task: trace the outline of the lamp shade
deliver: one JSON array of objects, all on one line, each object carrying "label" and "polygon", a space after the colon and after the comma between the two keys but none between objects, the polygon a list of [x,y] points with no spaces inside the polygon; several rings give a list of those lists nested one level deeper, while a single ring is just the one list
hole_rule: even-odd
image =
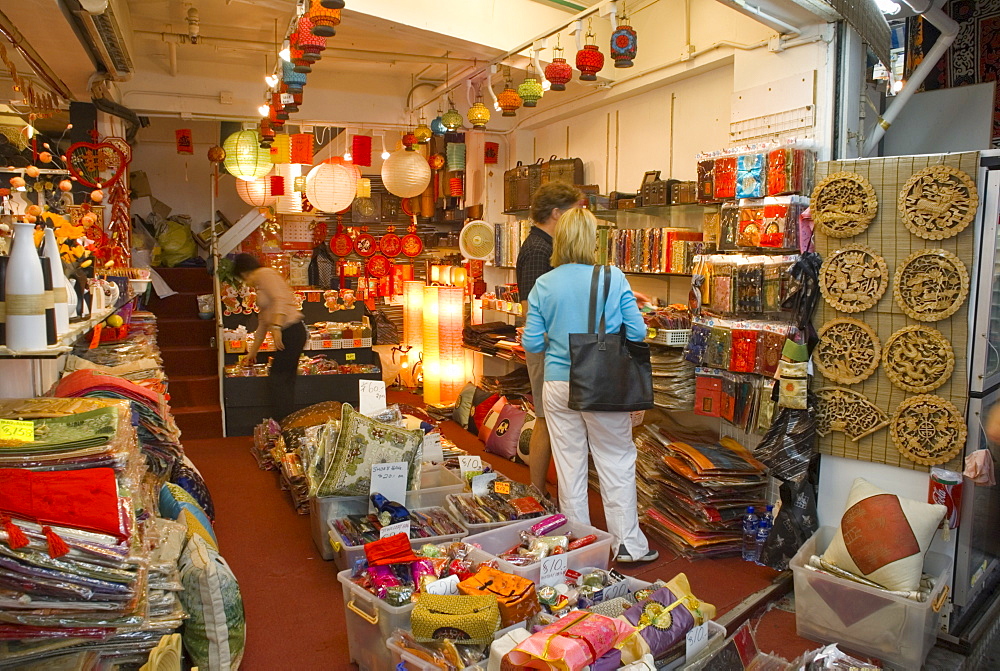
[{"label": "lamp shade", "polygon": [[[296,180],[301,178],[302,165],[296,164],[283,164],[275,166],[275,171],[280,178],[282,195],[277,197],[275,209],[278,214],[298,214],[303,212],[303,206],[301,192],[296,190],[295,185]],[[272,182],[272,193],[278,192]]]},{"label": "lamp shade", "polygon": [[431,177],[431,169],[426,159],[420,154],[414,151],[404,150],[398,150],[390,155],[383,163],[381,174],[386,189],[391,193],[402,198],[412,198],[418,196],[426,189]]},{"label": "lamp shade", "polygon": [[301,94],[306,83],[307,78],[305,73],[296,72],[295,67],[292,63],[282,60],[282,79],[287,88],[288,92],[294,94]]},{"label": "lamp shade", "polygon": [[423,349],[422,329],[423,319],[422,313],[424,301],[424,281],[409,280],[403,282],[403,344],[411,348],[411,360],[416,361]]},{"label": "lamp shade", "polygon": [[563,49],[557,46],[553,50],[553,59],[551,63],[545,67],[544,72],[545,77],[550,83],[552,91],[564,91],[566,83],[572,80],[573,73],[572,68],[563,56]]},{"label": "lamp shade", "polygon": [[453,106],[448,112],[441,116],[441,122],[447,131],[454,131],[461,127],[463,122],[463,118]]},{"label": "lamp shade", "polygon": [[535,107],[538,100],[542,97],[544,92],[541,84],[535,77],[528,77],[518,86],[517,93],[521,98],[525,107]]},{"label": "lamp shade", "polygon": [[487,124],[490,120],[491,116],[490,112],[481,99],[477,99],[467,113],[467,117],[474,129],[479,130],[485,129]]},{"label": "lamp shade", "polygon": [[314,25],[308,14],[301,16],[298,22],[297,39],[298,45],[303,51],[306,58],[312,57],[313,61],[319,60],[321,52],[326,49],[327,38],[313,33]]},{"label": "lamp shade", "polygon": [[311,0],[311,4],[308,16],[314,25],[311,31],[316,35],[324,37],[333,37],[336,33],[335,27],[341,23],[341,9],[332,9],[324,6],[321,0]]},{"label": "lamp shade", "polygon": [[356,198],[371,198],[371,180],[368,178],[361,178],[357,180]]},{"label": "lamp shade", "polygon": [[298,133],[290,136],[290,162],[311,165],[313,161],[314,138],[312,133]]},{"label": "lamp shade", "polygon": [[413,133],[417,142],[422,144],[429,141],[433,134],[429,126],[422,120],[421,120],[420,124],[414,129]]},{"label": "lamp shade", "polygon": [[271,185],[273,179],[269,176],[263,176],[250,181],[244,180],[237,180],[236,185],[236,189],[239,196],[243,201],[249,205],[256,207],[272,207],[277,201],[277,195],[272,193]]},{"label": "lamp shade", "polygon": [[275,136],[270,148],[270,159],[273,164],[286,164],[291,163],[291,137],[285,134]]},{"label": "lamp shade", "polygon": [[594,42],[594,34],[588,31],[587,38],[587,42],[581,50],[576,54],[576,68],[581,71],[580,81],[596,81],[596,73],[600,71],[604,65],[604,55],[600,52],[599,48]]},{"label": "lamp shade", "polygon": [[507,117],[512,117],[516,115],[516,110],[522,106],[522,99],[518,93],[513,87],[512,83],[509,80],[506,87],[497,97],[497,101],[503,111],[502,116]]},{"label": "lamp shade", "polygon": [[433,134],[439,136],[443,135],[447,132],[447,128],[444,125],[442,119],[443,115],[439,113],[439,115],[432,120],[430,126]]},{"label": "lamp shade", "polygon": [[372,154],[372,137],[367,135],[353,135],[352,140],[351,148],[352,162],[357,166],[371,166]]},{"label": "lamp shade", "polygon": [[225,139],[223,147],[226,153],[224,165],[231,174],[242,180],[251,180],[265,175],[270,171],[272,166],[269,150],[261,147],[262,137],[256,130],[242,130],[234,133]]},{"label": "lamp shade", "polygon": [[310,203],[318,210],[329,213],[340,212],[351,206],[357,192],[357,178],[353,171],[342,165],[327,163],[322,163],[312,168],[306,178],[306,195]]},{"label": "lamp shade", "polygon": [[448,143],[446,149],[447,170],[453,172],[460,171],[464,171],[466,167],[466,145],[463,143]]},{"label": "lamp shade", "polygon": [[631,26],[627,24],[627,18],[623,16],[621,21],[612,35],[610,43],[610,53],[616,68],[628,68],[633,66],[633,61],[637,52],[637,33]]}]

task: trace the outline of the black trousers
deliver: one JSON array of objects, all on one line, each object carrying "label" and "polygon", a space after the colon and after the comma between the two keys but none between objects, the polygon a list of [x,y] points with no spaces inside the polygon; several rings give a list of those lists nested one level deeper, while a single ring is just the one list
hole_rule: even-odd
[{"label": "black trousers", "polygon": [[272,417],[279,422],[294,411],[295,386],[296,382],[298,362],[307,338],[307,329],[301,321],[282,329],[282,338],[284,349],[275,351],[272,355],[268,378],[268,386],[272,411]]}]

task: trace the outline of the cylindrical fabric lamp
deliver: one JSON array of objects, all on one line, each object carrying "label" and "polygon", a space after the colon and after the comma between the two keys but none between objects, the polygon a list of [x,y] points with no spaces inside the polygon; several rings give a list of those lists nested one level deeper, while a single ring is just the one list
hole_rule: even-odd
[{"label": "cylindrical fabric lamp", "polygon": [[390,155],[384,162],[381,171],[384,185],[389,192],[402,198],[410,198],[418,196],[426,189],[431,177],[431,171],[427,161],[422,155],[414,151],[406,150],[399,150]]},{"label": "cylindrical fabric lamp", "polygon": [[303,208],[301,193],[295,190],[295,180],[301,177],[302,166],[298,164],[283,164],[275,166],[275,170],[279,176],[283,179],[284,185],[284,195],[277,198],[276,207],[276,212],[280,214],[302,214]]},{"label": "cylindrical fabric lamp", "polygon": [[[439,401],[440,405],[453,405],[457,400],[465,381],[464,353],[462,347],[463,313],[464,292],[461,287],[438,287],[438,321]],[[452,282],[456,278],[452,270]]]},{"label": "cylindrical fabric lamp", "polygon": [[422,322],[423,372],[423,395],[425,403],[429,405],[441,405],[441,364],[439,350],[439,336],[438,293],[440,288],[436,286],[424,286],[423,291],[423,318]]},{"label": "cylindrical fabric lamp", "polygon": [[251,181],[241,180],[237,180],[236,187],[237,193],[243,201],[249,205],[256,207],[269,207],[274,205],[277,201],[277,195],[273,194],[271,190],[272,177],[264,176]]},{"label": "cylindrical fabric lamp", "polygon": [[336,33],[335,27],[341,23],[341,9],[331,9],[324,6],[320,0],[311,0],[311,5],[308,15],[314,25],[312,29],[314,34],[324,37],[333,37]]},{"label": "cylindrical fabric lamp", "polygon": [[354,135],[352,138],[352,145],[351,147],[352,161],[355,165],[369,167],[372,161],[372,137],[365,135]]},{"label": "cylindrical fabric lamp", "polygon": [[312,165],[313,161],[314,138],[312,133],[298,133],[290,136],[290,162],[309,165]]},{"label": "cylindrical fabric lamp", "polygon": [[227,170],[238,179],[249,180],[266,175],[272,168],[269,149],[261,148],[261,135],[255,130],[241,130],[230,135],[224,142],[223,147],[226,153],[224,164]]},{"label": "cylindrical fabric lamp", "polygon": [[291,163],[291,136],[284,134],[275,136],[270,148],[270,159],[273,164],[286,164]]},{"label": "cylindrical fabric lamp", "polygon": [[423,337],[422,333],[423,321],[424,281],[407,280],[403,282],[403,344],[409,348],[408,359],[412,364],[418,360],[423,350]]},{"label": "cylindrical fabric lamp", "polygon": [[465,170],[466,160],[466,145],[463,143],[448,143],[446,149],[447,170],[451,172],[456,172]]},{"label": "cylindrical fabric lamp", "polygon": [[307,177],[306,195],[310,203],[318,210],[329,213],[335,213],[343,211],[351,205],[357,192],[357,180],[353,172],[342,165],[323,163],[312,168]]},{"label": "cylindrical fabric lamp", "polygon": [[282,60],[282,80],[286,86],[289,93],[296,94],[302,94],[303,88],[306,84],[307,78],[305,73],[296,72],[292,63]]}]

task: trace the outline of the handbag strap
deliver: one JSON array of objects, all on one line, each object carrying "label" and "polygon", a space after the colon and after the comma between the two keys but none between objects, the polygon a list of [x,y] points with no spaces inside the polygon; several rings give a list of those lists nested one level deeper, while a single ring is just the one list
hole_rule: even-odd
[{"label": "handbag strap", "polygon": [[[608,266],[595,265],[592,276],[589,311],[588,322],[588,333],[597,333],[603,336],[606,332],[606,306],[610,291],[611,274]],[[604,288],[603,299],[599,324],[599,330],[595,331],[595,320],[596,314],[598,282],[602,268],[605,269],[604,276]],[[603,338],[599,338],[598,341],[603,341]]]}]

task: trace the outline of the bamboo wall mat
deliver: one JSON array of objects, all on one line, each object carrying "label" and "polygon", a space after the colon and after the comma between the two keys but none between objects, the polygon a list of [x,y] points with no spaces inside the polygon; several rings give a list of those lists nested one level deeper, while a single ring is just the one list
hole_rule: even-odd
[{"label": "bamboo wall mat", "polygon": [[[830,174],[843,171],[857,173],[868,179],[878,196],[878,214],[866,231],[849,238],[834,239],[817,231],[815,237],[817,250],[825,261],[837,250],[849,245],[859,244],[872,248],[886,260],[889,277],[888,288],[875,306],[859,313],[847,314],[835,309],[821,297],[814,321],[818,329],[831,320],[847,316],[863,322],[875,330],[883,347],[893,333],[906,326],[925,324],[941,332],[951,343],[955,356],[955,366],[949,381],[929,393],[949,400],[964,416],[968,397],[967,348],[969,299],[950,317],[934,322],[920,322],[909,317],[900,309],[894,297],[895,270],[911,253],[923,249],[945,249],[960,258],[972,277],[974,258],[974,229],[976,220],[957,235],[945,240],[925,240],[914,235],[904,226],[897,205],[898,194],[913,173],[928,166],[943,165],[963,170],[975,182],[978,168],[978,152],[951,154],[823,162],[817,164],[816,179],[817,184]],[[931,468],[913,461],[897,450],[888,426],[855,442],[843,433],[835,431],[819,439],[819,450],[825,454],[891,465],[916,470],[927,470]],[[892,418],[901,402],[917,394],[901,390],[890,381],[880,365],[873,374],[861,383],[845,385],[826,379],[816,370],[812,388],[844,387],[861,393]],[[942,466],[961,471],[961,449],[958,456]]]}]

